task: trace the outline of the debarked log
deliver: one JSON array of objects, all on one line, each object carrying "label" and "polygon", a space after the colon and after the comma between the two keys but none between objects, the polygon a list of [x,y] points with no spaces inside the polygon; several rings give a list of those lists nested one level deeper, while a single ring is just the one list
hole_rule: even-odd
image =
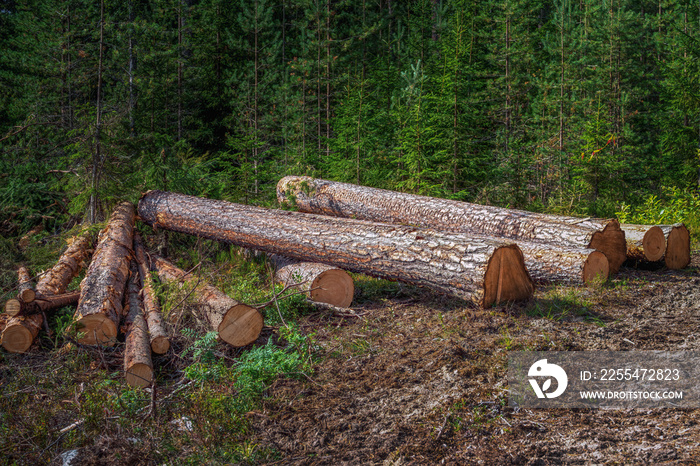
[{"label": "debarked log", "polygon": [[161,282],[170,282],[182,287],[186,284],[194,289],[193,295],[211,328],[218,333],[221,339],[231,345],[237,347],[245,346],[253,342],[258,338],[263,326],[263,318],[261,313],[255,308],[237,301],[211,285],[188,274],[165,259],[154,255],[152,259],[152,264],[157,271]]},{"label": "debarked log", "polygon": [[458,235],[432,230],[260,208],[161,191],[150,191],[141,198],[138,209],[140,217],[155,228],[164,228],[216,240],[225,241],[242,246],[288,257],[300,261],[318,262],[391,280],[398,280],[424,286],[474,302],[486,308],[497,302],[527,299],[532,296],[534,286],[524,264],[522,252],[512,241],[496,240],[481,236]]},{"label": "debarked log", "polygon": [[553,248],[595,249],[604,253],[609,262],[610,273],[616,273],[626,258],[626,245],[624,235],[617,220],[583,219],[572,217],[556,216],[403,193],[300,176],[287,176],[278,183],[277,194],[280,204],[292,204],[300,211],[326,215],[424,227],[458,233],[474,233],[496,238],[509,238],[518,241],[531,241],[551,244]]},{"label": "debarked log", "polygon": [[119,322],[123,310],[122,303],[123,294],[129,274],[129,265],[132,255],[133,229],[135,215],[133,203],[123,202],[117,206],[112,214],[106,227],[101,233],[99,242],[94,252],[93,259],[81,284],[81,296],[74,317],[79,335],[78,340],[80,344],[113,346],[116,341]]}]

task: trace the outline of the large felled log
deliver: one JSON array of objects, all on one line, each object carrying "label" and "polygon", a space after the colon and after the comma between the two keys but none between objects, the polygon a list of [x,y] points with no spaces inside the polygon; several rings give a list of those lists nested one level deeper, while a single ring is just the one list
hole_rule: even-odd
[{"label": "large felled log", "polygon": [[250,306],[238,302],[216,288],[190,275],[163,258],[158,256],[152,256],[152,264],[158,272],[160,280],[174,283],[182,287],[186,283],[190,286],[196,286],[193,294],[195,299],[205,315],[212,329],[217,332],[222,340],[236,347],[244,346],[254,342],[258,338],[263,326],[263,317],[258,310]]},{"label": "large felled log", "polygon": [[127,306],[124,324],[126,335],[124,357],[124,369],[126,381],[130,386],[141,387],[149,387],[153,381],[153,366],[151,354],[150,338],[141,300],[139,296],[140,288],[140,277],[136,266],[132,261],[131,274],[127,288],[126,302]]},{"label": "large felled log", "polygon": [[260,208],[159,191],[152,191],[145,194],[139,202],[139,215],[147,223],[157,228],[164,228],[224,241],[302,261],[321,262],[348,270],[421,285],[466,299],[486,307],[501,301],[526,299],[532,296],[533,284],[525,268],[521,251],[514,243],[475,236],[453,235],[438,231],[285,211]]},{"label": "large felled log", "polygon": [[74,317],[80,337],[78,341],[83,344],[113,346],[116,340],[119,321],[123,310],[122,305],[123,293],[129,273],[129,264],[132,255],[133,227],[135,214],[133,205],[127,201],[118,205],[112,214],[106,227],[101,234],[101,238],[94,252],[93,259],[81,284],[81,296]]},{"label": "large felled log", "polygon": [[[51,296],[63,294],[74,277],[79,273],[90,253],[90,248],[92,241],[90,234],[86,232],[72,240],[68,248],[61,256],[54,267],[44,274],[37,284],[36,289],[37,294],[43,298],[50,298]],[[41,312],[29,315],[19,315],[8,320],[2,334],[2,346],[10,352],[23,353],[27,351],[43,325],[44,317]]]},{"label": "large felled log", "polygon": [[453,232],[471,232],[490,236],[548,243],[556,246],[580,249],[597,249],[605,254],[609,262],[610,273],[616,273],[626,258],[626,245],[624,235],[617,220],[581,219],[573,217],[555,216],[415,195],[306,177],[288,176],[278,182],[277,193],[280,204],[292,203],[301,211],[343,217],[432,228]]},{"label": "large felled log", "polygon": [[145,316],[148,327],[150,338],[150,344],[153,352],[157,354],[165,354],[170,347],[170,342],[162,319],[160,306],[153,287],[153,282],[150,274],[144,247],[140,236],[137,232],[134,236],[134,250],[142,285],[142,294]]},{"label": "large felled log", "polygon": [[272,259],[277,268],[275,276],[276,281],[280,282],[287,286],[291,286],[297,284],[300,289],[305,292],[312,301],[325,303],[344,308],[349,307],[352,302],[354,294],[354,283],[352,277],[345,271],[336,267],[318,263],[308,262],[286,261],[279,256],[273,256]]}]

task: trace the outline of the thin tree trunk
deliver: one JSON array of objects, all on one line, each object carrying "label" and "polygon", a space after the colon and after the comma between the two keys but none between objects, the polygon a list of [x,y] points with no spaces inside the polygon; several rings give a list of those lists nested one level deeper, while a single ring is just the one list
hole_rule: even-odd
[{"label": "thin tree trunk", "polygon": [[170,342],[163,322],[159,303],[153,287],[153,281],[149,272],[150,269],[140,235],[137,232],[134,236],[134,250],[142,285],[142,290],[144,309],[150,337],[150,345],[154,353],[160,354],[164,354],[170,349]]},{"label": "thin tree trunk", "polygon": [[139,217],[154,228],[165,228],[289,257],[296,260],[325,263],[349,270],[424,286],[472,301],[485,307],[503,301],[527,299],[532,295],[533,285],[524,265],[521,251],[513,242],[500,241],[478,236],[454,235],[431,230],[320,216],[287,211],[271,210],[159,191],[149,191],[139,201]]},{"label": "thin tree trunk", "polygon": [[127,295],[125,300],[126,304],[124,324],[126,338],[124,354],[124,370],[127,383],[133,387],[148,387],[153,383],[154,377],[148,330],[144,316],[144,312],[141,300],[139,296],[140,286],[139,274],[132,260],[128,286],[126,291]]},{"label": "thin tree trunk", "polygon": [[104,43],[104,0],[100,1],[100,33],[99,48],[97,93],[96,104],[96,113],[95,142],[92,171],[90,206],[90,223],[94,224],[97,220],[98,210],[98,190],[103,161],[103,157],[101,145],[101,123],[102,101],[102,83],[103,65]]}]

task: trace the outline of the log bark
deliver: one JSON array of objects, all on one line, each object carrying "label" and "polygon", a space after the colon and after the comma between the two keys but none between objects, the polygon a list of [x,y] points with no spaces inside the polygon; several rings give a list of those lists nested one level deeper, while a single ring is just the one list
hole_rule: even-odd
[{"label": "log bark", "polygon": [[19,300],[19,308],[17,314],[11,314],[11,316],[21,315],[26,316],[39,313],[51,311],[63,307],[77,304],[81,292],[77,290],[58,295],[54,295],[45,297],[38,297],[33,301],[29,303]]},{"label": "log bark", "polygon": [[348,308],[352,302],[354,294],[354,281],[346,271],[336,267],[318,263],[308,262],[287,261],[280,256],[272,256],[271,260],[275,263],[277,269],[275,276],[276,281],[282,283],[286,286],[292,286],[299,283],[298,288],[306,293],[311,301],[326,303],[337,307]]},{"label": "log bark", "polygon": [[280,204],[294,204],[300,211],[327,215],[425,227],[458,233],[474,233],[523,241],[542,242],[563,247],[582,249],[597,249],[605,254],[609,262],[610,273],[616,273],[626,258],[626,245],[624,235],[617,220],[583,219],[573,217],[555,216],[395,192],[391,191],[305,177],[287,176],[278,182],[277,193]]},{"label": "log bark", "polygon": [[141,237],[137,232],[134,236],[134,250],[139,273],[142,285],[142,294],[145,316],[148,327],[150,338],[150,345],[153,352],[157,354],[164,354],[170,349],[170,341],[163,322],[160,306],[153,287],[153,283],[145,251]]},{"label": "log bark", "polygon": [[23,266],[18,269],[18,277],[19,287],[18,298],[26,303],[30,303],[36,298],[36,293],[33,287],[31,279],[31,275],[26,267]]},{"label": "log bark", "polygon": [[93,243],[92,237],[87,231],[71,241],[70,245],[53,268],[39,279],[36,288],[37,293],[43,296],[49,296],[64,293],[73,278],[77,276],[92,252],[91,248]]},{"label": "log bark", "polygon": [[124,355],[124,370],[127,383],[134,387],[149,387],[154,380],[154,376],[149,333],[140,296],[140,279],[136,264],[132,260],[131,273],[127,288],[126,305],[124,327],[126,337]]},{"label": "log bark", "polygon": [[132,255],[133,229],[135,213],[133,205],[127,201],[118,205],[112,214],[107,226],[101,234],[101,238],[94,254],[93,259],[81,284],[81,296],[74,316],[79,334],[78,342],[83,344],[113,346],[116,340],[120,317],[123,311],[122,300],[124,290],[129,273],[129,265]]},{"label": "log bark", "polygon": [[18,270],[18,282],[19,282],[17,298],[10,298],[5,304],[4,312],[10,316],[14,316],[20,313],[25,306],[25,305],[34,301],[36,294],[31,282],[31,276],[27,268],[22,265]]},{"label": "log bark", "polygon": [[181,287],[186,283],[190,286],[197,286],[194,290],[194,297],[209,323],[212,330],[217,332],[222,340],[235,347],[245,346],[256,341],[263,327],[263,317],[258,310],[250,306],[238,302],[216,288],[190,275],[163,258],[158,256],[152,256],[152,264],[158,273],[160,280],[174,283]]},{"label": "log bark", "polygon": [[151,226],[202,236],[289,257],[296,260],[325,263],[349,270],[393,280],[399,280],[427,287],[472,301],[484,307],[503,301],[527,299],[531,297],[534,287],[525,267],[520,249],[514,243],[477,236],[454,235],[432,230],[276,210],[272,210],[159,191],[152,191],[145,194],[139,202],[139,216]]},{"label": "log bark", "polygon": [[[72,240],[68,248],[61,256],[54,267],[44,274],[37,284],[36,291],[38,296],[47,299],[55,295],[60,295],[64,293],[73,278],[77,276],[90,254],[90,248],[92,241],[90,234],[86,232]],[[8,320],[2,334],[2,345],[8,352],[23,353],[27,351],[36,337],[44,322],[44,317],[42,312],[30,315],[19,315]]]}]

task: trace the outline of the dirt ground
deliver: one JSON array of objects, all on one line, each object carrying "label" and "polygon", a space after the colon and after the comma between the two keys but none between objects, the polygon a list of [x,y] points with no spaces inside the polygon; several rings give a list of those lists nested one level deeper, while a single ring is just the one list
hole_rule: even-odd
[{"label": "dirt ground", "polygon": [[270,390],[262,411],[249,413],[256,443],[278,450],[285,458],[278,464],[592,464],[697,464],[700,453],[700,410],[662,408],[653,410],[601,410],[585,409],[515,410],[507,406],[507,358],[509,350],[700,350],[700,255],[695,254],[690,268],[682,271],[651,271],[623,268],[610,284],[600,289],[539,288],[532,303],[480,310],[415,289],[403,289],[382,303],[368,302],[355,307],[360,317],[332,316],[326,312],[310,315],[304,322],[304,331],[315,332],[322,360],[312,379],[280,379]]}]

